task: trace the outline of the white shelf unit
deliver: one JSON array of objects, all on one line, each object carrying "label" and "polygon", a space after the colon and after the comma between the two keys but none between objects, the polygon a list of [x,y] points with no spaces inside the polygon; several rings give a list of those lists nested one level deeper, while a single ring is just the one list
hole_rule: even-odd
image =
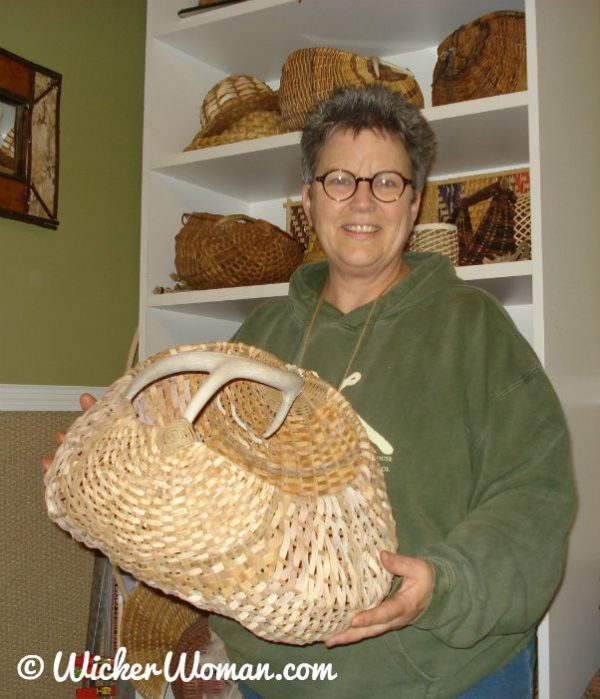
[{"label": "white shelf unit", "polygon": [[[179,19],[176,11],[192,4],[190,0],[148,0],[140,293],[140,340],[142,357],[174,344],[229,338],[256,303],[287,293],[287,284],[155,295],[154,286],[170,286],[174,263],[174,241],[183,212],[246,213],[285,227],[284,199],[300,197],[300,134],[294,133],[182,153],[200,127],[199,108],[205,93],[227,75],[249,73],[277,87],[283,61],[293,49],[324,44],[379,57],[413,70],[425,96],[425,114],[438,135],[440,156],[431,177],[440,178],[529,166],[531,177],[533,261],[458,268],[462,278],[497,295],[535,348],[557,386],[570,422],[584,410],[572,384],[572,345],[567,341],[585,328],[586,346],[577,352],[579,386],[600,368],[592,347],[600,347],[600,322],[581,309],[582,292],[575,296],[573,285],[600,293],[600,282],[588,254],[599,246],[585,237],[584,228],[600,218],[593,196],[586,211],[577,196],[577,183],[590,183],[592,163],[600,161],[585,148],[585,129],[592,133],[591,113],[598,108],[596,74],[590,66],[598,65],[598,7],[592,0],[576,0],[576,8],[559,0],[540,0],[507,0],[497,4],[484,0],[248,0]],[[582,560],[592,555],[592,505],[584,500],[587,492],[598,494],[598,478],[590,467],[596,445],[593,428],[585,429],[573,424],[582,505],[573,537],[565,583],[539,633],[540,699],[576,699],[600,661],[594,648],[600,647],[600,634],[594,588],[598,578]],[[525,10],[527,19],[528,91],[439,107],[431,107],[430,86],[438,43],[461,24],[496,9]],[[569,132],[567,143],[578,148],[578,168],[569,167],[568,149],[560,130],[577,114],[579,130]],[[577,205],[578,230],[568,230],[569,246],[564,245],[564,232],[570,219],[564,208]],[[591,411],[600,412],[600,395],[594,395]]]}]

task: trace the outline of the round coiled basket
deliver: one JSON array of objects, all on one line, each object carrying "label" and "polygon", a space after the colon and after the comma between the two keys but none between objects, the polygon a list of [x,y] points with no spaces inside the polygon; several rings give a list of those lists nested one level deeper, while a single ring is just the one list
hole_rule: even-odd
[{"label": "round coiled basket", "polygon": [[50,517],[76,539],[102,552],[116,565],[142,581],[209,611],[232,617],[264,639],[301,645],[323,640],[347,626],[358,611],[378,604],[388,592],[393,578],[380,564],[379,551],[397,549],[395,526],[382,473],[375,452],[358,417],[342,394],[312,373],[289,367],[264,351],[234,342],[174,348],[144,361],[112,385],[102,399],[73,423],[46,476],[46,502]]}]

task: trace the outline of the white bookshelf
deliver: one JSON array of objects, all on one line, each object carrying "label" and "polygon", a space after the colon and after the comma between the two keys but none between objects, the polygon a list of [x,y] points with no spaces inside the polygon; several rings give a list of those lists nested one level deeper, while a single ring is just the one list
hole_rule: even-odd
[{"label": "white bookshelf", "polygon": [[[441,147],[432,179],[527,167],[531,175],[533,260],[458,268],[461,278],[497,296],[534,347],[556,385],[572,428],[581,504],[574,531],[565,582],[539,633],[540,699],[577,699],[599,662],[600,628],[595,590],[600,573],[594,540],[596,503],[600,500],[596,433],[600,424],[600,312],[590,310],[590,295],[600,298],[600,277],[596,269],[600,256],[599,197],[590,190],[600,159],[594,118],[600,111],[598,84],[600,9],[596,1],[508,0],[491,6],[487,0],[249,0],[180,19],[176,11],[192,4],[190,0],[148,0],[140,293],[140,336],[142,357],[174,344],[229,338],[257,302],[287,294],[287,284],[279,284],[155,295],[154,286],[170,286],[174,267],[174,240],[183,212],[246,213],[285,226],[284,199],[300,197],[300,136],[298,132],[182,153],[199,128],[199,109],[205,93],[228,74],[251,74],[277,87],[284,58],[294,49],[317,45],[328,45],[382,58],[413,70],[425,97],[425,114],[435,130]],[[431,106],[430,87],[438,43],[461,24],[496,9],[525,10],[527,19],[528,91],[439,107]]]}]

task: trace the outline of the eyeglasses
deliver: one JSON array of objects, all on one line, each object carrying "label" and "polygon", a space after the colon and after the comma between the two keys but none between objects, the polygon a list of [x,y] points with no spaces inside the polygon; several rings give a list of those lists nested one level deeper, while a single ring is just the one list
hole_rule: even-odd
[{"label": "eyeglasses", "polygon": [[356,191],[360,182],[368,182],[373,196],[381,202],[389,203],[398,200],[402,195],[407,185],[412,185],[412,180],[405,177],[400,173],[395,171],[378,172],[372,177],[358,177],[348,171],[338,169],[330,171],[320,176],[314,178],[314,180],[321,183],[327,196],[336,201],[343,201],[352,197]]}]

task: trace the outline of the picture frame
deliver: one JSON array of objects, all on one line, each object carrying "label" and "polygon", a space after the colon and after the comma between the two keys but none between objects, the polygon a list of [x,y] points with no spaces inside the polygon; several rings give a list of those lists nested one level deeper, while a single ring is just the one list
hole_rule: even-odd
[{"label": "picture frame", "polygon": [[60,102],[62,76],[56,72],[31,62],[0,47],[0,216],[19,220],[53,229],[58,227],[58,192],[59,166]]}]

